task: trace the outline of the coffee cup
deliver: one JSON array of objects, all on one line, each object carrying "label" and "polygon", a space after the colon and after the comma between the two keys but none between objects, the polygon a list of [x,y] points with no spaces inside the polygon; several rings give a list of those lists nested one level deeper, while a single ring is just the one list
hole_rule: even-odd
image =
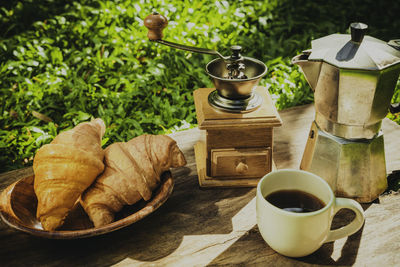
[{"label": "coffee cup", "polygon": [[[328,183],[320,177],[312,173],[300,170],[287,170],[289,169],[271,172],[264,176],[258,183],[256,195],[256,206],[257,222],[259,230],[263,238],[269,246],[280,254],[291,257],[300,257],[308,255],[314,252],[324,244],[350,235],[358,231],[362,226],[364,222],[364,215],[363,210],[360,204],[354,200],[343,198],[336,198]],[[355,217],[353,221],[339,229],[331,230],[331,226],[334,215],[342,208],[350,209],[355,212]]]}]

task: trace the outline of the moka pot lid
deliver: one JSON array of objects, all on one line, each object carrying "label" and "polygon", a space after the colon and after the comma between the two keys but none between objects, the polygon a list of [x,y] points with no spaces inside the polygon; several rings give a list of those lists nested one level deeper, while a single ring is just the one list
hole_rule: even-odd
[{"label": "moka pot lid", "polygon": [[400,40],[394,40],[387,42],[380,40],[370,36],[365,36],[368,25],[361,23],[352,23],[350,26],[351,34],[332,34],[312,41],[312,46],[311,50],[305,51],[309,55],[308,60],[313,61],[324,61],[339,68],[369,70],[381,70],[396,65],[400,62]]}]

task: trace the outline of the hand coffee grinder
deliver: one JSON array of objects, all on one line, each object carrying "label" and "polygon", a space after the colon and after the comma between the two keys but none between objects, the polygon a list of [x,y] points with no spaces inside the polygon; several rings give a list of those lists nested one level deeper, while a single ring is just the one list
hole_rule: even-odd
[{"label": "hand coffee grinder", "polygon": [[370,202],[377,198],[387,187],[386,171],[383,135],[381,131],[381,124],[388,111],[400,71],[400,40],[393,40],[387,43],[369,36],[364,36],[368,25],[360,23],[352,23],[350,27],[351,34],[334,34],[312,41],[312,48],[293,58],[292,62],[300,66],[310,86],[314,92],[315,114],[315,119],[311,126],[300,168],[317,174],[327,181],[338,196],[353,198],[360,202]]},{"label": "hand coffee grinder", "polygon": [[168,22],[165,17],[157,13],[153,13],[145,18],[144,25],[149,29],[148,38],[153,41],[176,48],[194,52],[219,56],[207,64],[206,71],[211,78],[216,88],[201,88],[194,91],[194,99],[199,128],[206,131],[205,140],[198,142],[194,147],[200,187],[239,187],[256,186],[260,178],[273,169],[272,153],[273,145],[273,127],[280,126],[282,122],[269,94],[265,87],[257,86],[260,80],[267,73],[267,67],[260,61],[252,58],[240,56],[241,46],[231,46],[232,55],[227,57],[222,56],[219,52],[207,49],[181,45],[163,40],[162,30],[166,27]]}]

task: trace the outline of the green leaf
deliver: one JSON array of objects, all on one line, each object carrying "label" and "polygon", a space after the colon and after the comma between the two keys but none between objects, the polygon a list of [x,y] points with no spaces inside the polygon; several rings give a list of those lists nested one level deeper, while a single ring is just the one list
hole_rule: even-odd
[{"label": "green leaf", "polygon": [[80,122],[89,120],[91,117],[91,115],[87,113],[80,111],[79,111],[77,115],[77,120],[80,121]]}]

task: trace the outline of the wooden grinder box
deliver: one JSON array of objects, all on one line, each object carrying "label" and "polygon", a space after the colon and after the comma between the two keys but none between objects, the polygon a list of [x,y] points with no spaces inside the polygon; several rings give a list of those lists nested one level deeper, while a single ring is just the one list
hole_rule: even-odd
[{"label": "wooden grinder box", "polygon": [[194,147],[199,183],[201,187],[247,187],[256,186],[260,178],[272,170],[273,166],[272,152],[273,150],[273,127],[281,126],[282,122],[269,94],[265,87],[258,86],[255,90],[263,99],[262,105],[255,110],[247,113],[232,113],[219,110],[211,106],[208,102],[208,96],[215,88],[201,88],[194,91],[194,99],[199,128],[206,131],[206,137],[204,141],[197,142]]}]

